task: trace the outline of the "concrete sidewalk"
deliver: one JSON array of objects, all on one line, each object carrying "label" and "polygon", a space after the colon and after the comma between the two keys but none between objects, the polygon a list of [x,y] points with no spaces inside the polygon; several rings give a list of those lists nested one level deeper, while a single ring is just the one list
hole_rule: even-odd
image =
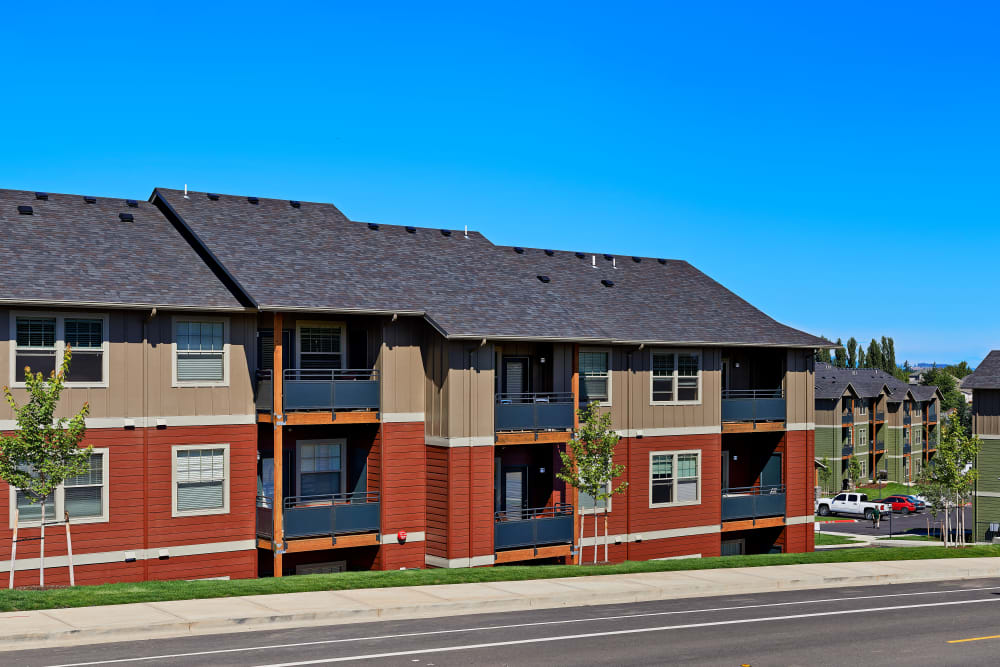
[{"label": "concrete sidewalk", "polygon": [[459,584],[283,594],[6,613],[0,614],[0,651],[256,630],[299,627],[578,606],[616,604],[671,599],[851,586],[865,586],[1000,577],[1000,558],[955,558],[951,559],[769,566],[486,583]]}]

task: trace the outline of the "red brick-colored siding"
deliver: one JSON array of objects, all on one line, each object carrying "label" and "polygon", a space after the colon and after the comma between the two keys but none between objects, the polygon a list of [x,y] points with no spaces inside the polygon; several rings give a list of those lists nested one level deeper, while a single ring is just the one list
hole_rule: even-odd
[{"label": "red brick-colored siding", "polygon": [[[256,485],[256,427],[252,425],[171,427],[161,429],[89,429],[83,444],[108,449],[109,480],[104,489],[109,495],[109,521],[101,523],[77,524],[71,527],[74,555],[148,549],[252,540],[254,533]],[[171,471],[173,446],[199,444],[208,446],[228,443],[230,459],[230,508],[227,514],[181,517],[172,517]],[[118,562],[77,566],[76,571],[77,583],[97,583],[151,579],[221,577],[244,578],[257,576],[255,549],[223,553],[172,557],[164,560],[138,560],[133,563]],[[10,487],[0,482],[0,560],[9,560],[12,532],[10,528]],[[45,556],[49,558],[66,554],[65,528],[49,526],[46,531]],[[18,560],[39,557],[40,543],[33,541],[19,543],[17,551]],[[68,567],[46,570],[46,583],[68,583]],[[15,584],[22,585],[38,583],[38,569],[17,571]],[[18,537],[33,537],[39,534],[39,528],[22,528]]]},{"label": "red brick-colored siding", "polygon": [[[382,532],[394,537],[400,530],[409,533],[426,532],[427,471],[423,421],[402,423],[386,423],[381,425],[381,494]],[[376,566],[381,569],[424,568],[425,541],[408,541],[401,543],[395,538],[387,541],[380,548]]]}]

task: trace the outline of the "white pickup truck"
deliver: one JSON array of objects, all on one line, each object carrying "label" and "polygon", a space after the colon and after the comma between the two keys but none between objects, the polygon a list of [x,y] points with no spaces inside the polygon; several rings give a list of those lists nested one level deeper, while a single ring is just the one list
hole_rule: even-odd
[{"label": "white pickup truck", "polygon": [[866,494],[845,492],[839,494],[832,498],[821,498],[816,501],[816,513],[823,517],[833,514],[863,515],[867,520],[871,518],[874,508],[878,507],[881,514],[887,518],[892,509],[892,505],[888,503],[879,503],[869,502]]}]

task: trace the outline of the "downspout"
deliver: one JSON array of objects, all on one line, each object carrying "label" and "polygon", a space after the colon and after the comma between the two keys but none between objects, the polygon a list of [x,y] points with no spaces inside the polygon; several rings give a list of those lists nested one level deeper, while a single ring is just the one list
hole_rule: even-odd
[{"label": "downspout", "polygon": [[[156,317],[157,311],[155,306],[144,319],[143,324],[143,388],[142,411],[143,420],[142,427],[142,456],[143,498],[142,502],[143,550],[144,556],[148,556],[149,544],[149,529],[148,525],[149,515],[149,479],[148,464],[149,458],[148,419],[149,415],[148,394],[149,377],[148,373],[149,327],[151,320]],[[149,557],[143,559],[143,581],[149,581]]]}]

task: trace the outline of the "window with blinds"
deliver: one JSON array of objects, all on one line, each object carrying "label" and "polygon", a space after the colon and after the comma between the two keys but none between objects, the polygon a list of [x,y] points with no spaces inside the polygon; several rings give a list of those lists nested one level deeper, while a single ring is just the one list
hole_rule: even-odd
[{"label": "window with blinds", "polygon": [[609,353],[605,351],[581,351],[579,357],[580,389],[580,399],[584,404],[595,400],[605,403],[609,401],[609,387],[610,383],[609,368]]},{"label": "window with blinds", "polygon": [[343,333],[341,327],[317,326],[304,326],[299,328],[299,353],[300,365],[301,369],[325,370],[342,368],[342,344]]},{"label": "window with blinds", "polygon": [[30,367],[32,373],[42,372],[46,377],[55,370],[57,363],[56,330],[56,317],[16,317],[15,381],[23,382],[25,378],[25,367]]},{"label": "window with blinds", "polygon": [[226,507],[225,448],[215,448],[175,449],[176,513],[218,510],[223,511]]},{"label": "window with blinds", "polygon": [[225,356],[224,323],[220,321],[177,321],[176,326],[176,378],[178,382],[204,382],[221,383],[225,381]]},{"label": "window with blinds", "polygon": [[700,502],[700,452],[657,452],[650,455],[650,505],[654,507],[685,504],[695,504]]},{"label": "window with blinds", "polygon": [[91,452],[87,469],[83,473],[65,480],[63,486],[63,495],[64,510],[71,519],[102,517],[103,513],[105,488],[104,469],[104,454]]},{"label": "window with blinds", "polygon": [[45,498],[43,503],[39,503],[24,492],[19,489],[16,493],[16,501],[18,524],[21,525],[28,523],[37,523],[42,520],[43,506],[44,510],[45,521],[55,521],[57,516],[56,511],[56,495],[54,491]]},{"label": "window with blinds", "polygon": [[700,398],[700,354],[695,352],[687,352],[655,350],[651,352],[651,398],[653,403],[677,403],[698,402]]},{"label": "window with blinds", "polygon": [[343,448],[342,444],[320,443],[308,443],[300,442],[298,446],[299,460],[299,496],[317,496],[343,493],[343,479],[342,470]]},{"label": "window with blinds", "polygon": [[103,320],[99,319],[76,319],[67,318],[64,322],[64,331],[65,341],[72,351],[72,358],[66,381],[75,382],[103,382],[104,343]]}]

